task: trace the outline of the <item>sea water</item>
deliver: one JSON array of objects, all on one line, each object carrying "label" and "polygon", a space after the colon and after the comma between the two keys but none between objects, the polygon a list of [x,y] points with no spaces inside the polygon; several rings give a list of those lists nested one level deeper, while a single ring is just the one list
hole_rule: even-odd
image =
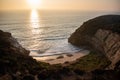
[{"label": "sea water", "polygon": [[0,29],[4,31],[12,33],[12,34],[19,42],[23,47],[31,51],[30,55],[33,56],[47,56],[66,53],[73,53],[77,52],[81,50],[81,48],[76,47],[69,43],[68,44],[68,39],[73,32],[84,22],[90,19],[101,15],[112,14],[117,14],[117,12],[112,12],[94,11],[48,11],[36,10],[32,10],[30,11],[1,11],[0,14]]}]

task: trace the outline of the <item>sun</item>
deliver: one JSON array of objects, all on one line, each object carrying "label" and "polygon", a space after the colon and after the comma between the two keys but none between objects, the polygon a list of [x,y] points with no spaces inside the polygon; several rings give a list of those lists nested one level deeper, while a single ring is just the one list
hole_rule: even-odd
[{"label": "sun", "polygon": [[41,4],[41,0],[27,0],[27,2],[31,8],[39,8],[40,4]]}]

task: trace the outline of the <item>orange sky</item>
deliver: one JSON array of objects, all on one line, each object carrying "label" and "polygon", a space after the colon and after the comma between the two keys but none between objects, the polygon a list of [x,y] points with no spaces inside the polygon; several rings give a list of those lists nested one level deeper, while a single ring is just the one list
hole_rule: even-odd
[{"label": "orange sky", "polygon": [[[111,11],[120,9],[118,7],[119,0],[41,0],[41,5],[40,3],[37,7],[38,9],[47,10],[104,10]],[[0,10],[19,10],[32,9],[31,5],[28,5],[30,4],[26,1],[28,0],[0,0]]]}]

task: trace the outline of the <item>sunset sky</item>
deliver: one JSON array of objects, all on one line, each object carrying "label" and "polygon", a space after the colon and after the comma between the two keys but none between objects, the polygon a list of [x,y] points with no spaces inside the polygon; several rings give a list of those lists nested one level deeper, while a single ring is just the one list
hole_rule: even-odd
[{"label": "sunset sky", "polygon": [[119,10],[119,0],[0,0],[0,10],[19,10],[32,9],[34,8],[44,10],[105,10],[110,11]]}]

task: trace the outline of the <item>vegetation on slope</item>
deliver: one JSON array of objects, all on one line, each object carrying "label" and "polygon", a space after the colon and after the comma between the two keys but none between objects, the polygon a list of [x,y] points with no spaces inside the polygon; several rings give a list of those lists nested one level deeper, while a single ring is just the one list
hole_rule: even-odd
[{"label": "vegetation on slope", "polygon": [[92,71],[98,69],[103,69],[107,67],[110,63],[110,61],[104,56],[99,54],[92,51],[89,53],[89,54],[79,59],[74,63],[69,66],[74,70],[78,70],[87,71]]}]

